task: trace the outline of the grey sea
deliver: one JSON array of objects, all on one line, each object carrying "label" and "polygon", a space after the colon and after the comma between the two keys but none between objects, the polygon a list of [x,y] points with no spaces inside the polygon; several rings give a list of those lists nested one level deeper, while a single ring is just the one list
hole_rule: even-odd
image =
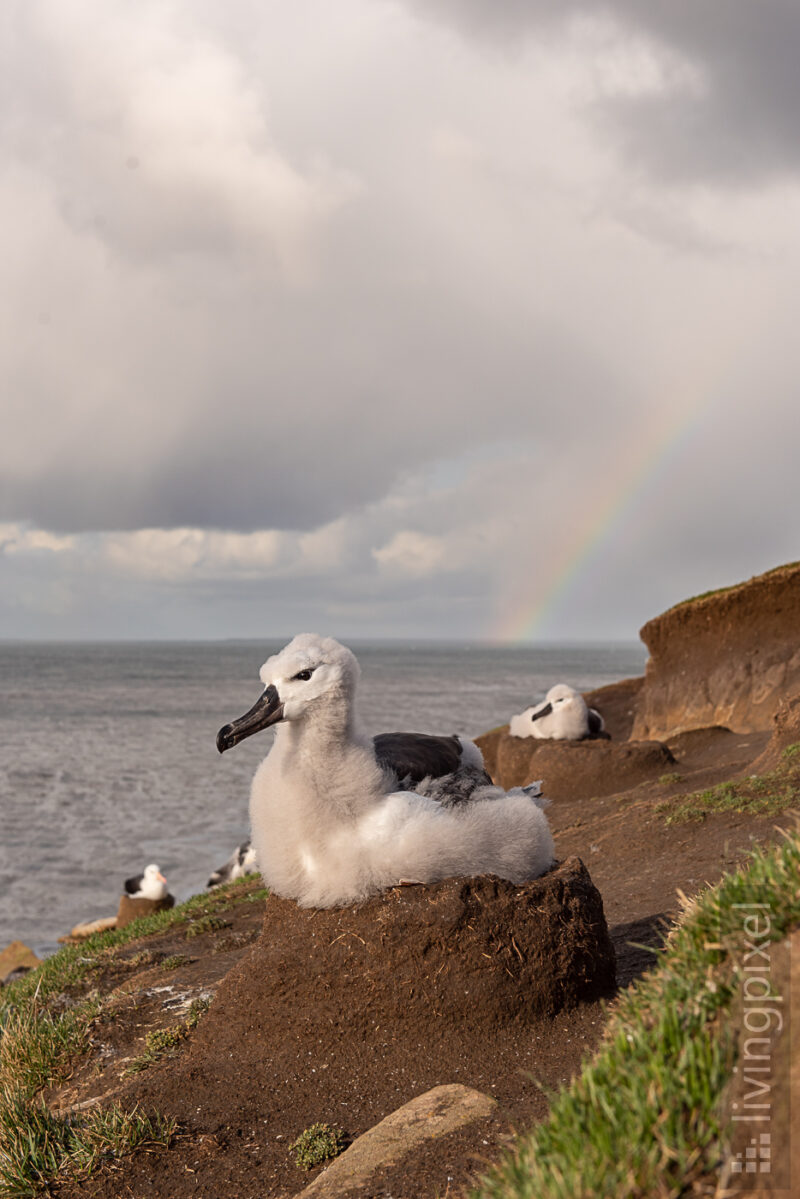
[{"label": "grey sea", "polygon": [[[221,758],[214,747],[217,728],[247,710],[260,693],[258,666],[289,639],[261,643],[0,643],[0,947],[19,938],[41,955],[57,949],[57,938],[78,922],[115,914],[123,881],[152,861],[160,865],[178,902],[203,889],[210,874],[248,834],[248,787],[256,765],[270,747],[271,732],[252,737]],[[358,701],[363,724],[371,732],[399,730],[479,735],[542,697],[554,682],[563,681],[583,690],[642,673],[646,654],[640,644],[496,646],[425,642],[351,643],[363,669]]]}]

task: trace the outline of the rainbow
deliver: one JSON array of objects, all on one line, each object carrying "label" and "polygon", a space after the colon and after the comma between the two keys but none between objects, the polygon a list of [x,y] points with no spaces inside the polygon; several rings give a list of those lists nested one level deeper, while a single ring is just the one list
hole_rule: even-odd
[{"label": "rainbow", "polygon": [[[687,405],[677,411],[673,409],[653,419],[624,445],[616,457],[605,483],[598,495],[597,480],[593,480],[591,503],[584,506],[585,519],[561,540],[551,556],[535,560],[535,574],[528,578],[524,600],[505,597],[498,617],[488,635],[491,641],[516,642],[535,640],[545,630],[549,619],[568,595],[588,577],[591,567],[628,517],[638,510],[645,496],[688,444],[710,414],[707,404]],[[511,589],[518,594],[520,588],[518,584]]]}]

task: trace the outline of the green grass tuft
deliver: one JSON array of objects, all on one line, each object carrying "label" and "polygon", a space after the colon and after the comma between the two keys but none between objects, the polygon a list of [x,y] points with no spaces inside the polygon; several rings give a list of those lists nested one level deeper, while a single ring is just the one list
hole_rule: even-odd
[{"label": "green grass tuft", "polygon": [[669,772],[660,776],[658,779],[659,784],[665,785],[678,784],[682,779],[681,774],[677,772]]},{"label": "green grass tuft", "polygon": [[297,1164],[306,1171],[321,1163],[337,1156],[346,1148],[347,1138],[342,1130],[325,1123],[317,1122],[306,1128],[289,1148],[294,1154]]},{"label": "green grass tuft", "polygon": [[99,1010],[99,1005],[95,1000],[55,1016],[47,1012],[41,1012],[33,1005],[20,1009],[6,1008],[0,1015],[0,1086],[15,1092],[19,1090],[26,1095],[33,1095],[42,1087],[60,1078],[66,1073],[69,1063],[85,1046],[89,1025]]},{"label": "green grass tuft", "polygon": [[163,959],[159,964],[159,968],[166,971],[173,970],[190,963],[191,959],[185,955],[181,954],[173,954]]},{"label": "green grass tuft", "polygon": [[689,1194],[699,1178],[713,1179],[723,1159],[728,1127],[721,1103],[735,1063],[736,1043],[729,1014],[743,976],[740,960],[741,918],[734,905],[770,899],[771,939],[780,940],[800,922],[800,838],[796,834],[768,853],[754,852],[748,868],[725,876],[718,886],[701,894],[682,925],[671,935],[657,968],[624,993],[609,1021],[602,1048],[572,1084],[554,1097],[548,1120],[518,1141],[516,1148],[482,1182],[475,1199],[544,1199]]},{"label": "green grass tuft", "polygon": [[143,1145],[168,1145],[175,1131],[175,1122],[158,1116],[147,1116],[137,1110],[126,1112],[117,1104],[106,1110],[95,1109],[83,1117],[53,1115],[41,1100],[32,1102],[17,1091],[0,1095],[0,1195],[8,1198],[34,1196],[59,1178],[88,1178],[103,1161],[124,1156]]},{"label": "green grass tuft", "polygon": [[231,921],[228,921],[215,914],[208,913],[191,922],[185,933],[185,939],[191,939],[197,937],[209,932],[217,931],[231,926]]},{"label": "green grass tuft", "polygon": [[703,820],[711,813],[731,811],[756,815],[772,815],[800,805],[800,742],[783,750],[778,768],[763,775],[752,775],[744,779],[727,781],[712,787],[682,796],[674,796],[655,805],[655,811],[663,815],[667,825]]},{"label": "green grass tuft", "polygon": [[201,997],[194,1000],[190,1005],[187,1017],[186,1024],[189,1029],[196,1027],[202,1017],[208,1010],[211,1004],[211,999],[208,997]]},{"label": "green grass tuft", "polygon": [[145,1035],[145,1051],[130,1062],[125,1071],[127,1075],[139,1073],[149,1068],[166,1057],[174,1056],[178,1047],[189,1033],[186,1025],[180,1024],[167,1029],[152,1030]]},{"label": "green grass tuft", "polygon": [[202,1017],[210,1006],[210,998],[202,997],[192,1001],[185,1021],[169,1028],[149,1031],[145,1037],[145,1052],[133,1059],[124,1072],[129,1075],[139,1073],[166,1057],[173,1057],[192,1029],[196,1027]]}]

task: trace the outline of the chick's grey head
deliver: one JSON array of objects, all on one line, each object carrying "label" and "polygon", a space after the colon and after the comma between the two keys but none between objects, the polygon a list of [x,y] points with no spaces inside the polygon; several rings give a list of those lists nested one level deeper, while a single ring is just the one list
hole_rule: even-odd
[{"label": "chick's grey head", "polygon": [[352,652],[334,639],[312,634],[299,634],[282,650],[268,659],[261,668],[260,677],[265,689],[258,701],[245,715],[223,727],[217,735],[217,748],[222,752],[258,731],[279,722],[300,720],[316,707],[353,696],[360,672],[357,661]]}]

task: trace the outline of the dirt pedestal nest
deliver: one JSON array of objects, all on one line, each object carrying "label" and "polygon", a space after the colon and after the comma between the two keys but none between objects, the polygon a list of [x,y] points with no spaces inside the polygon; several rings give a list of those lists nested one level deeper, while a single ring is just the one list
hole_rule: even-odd
[{"label": "dirt pedestal nest", "polygon": [[544,794],[551,800],[581,799],[619,793],[674,769],[675,760],[667,745],[657,741],[617,742],[606,740],[565,741],[515,737],[509,734],[507,726],[476,738],[492,777],[499,785],[507,789],[541,779]]},{"label": "dirt pedestal nest", "polygon": [[359,905],[341,909],[305,910],[275,896],[269,900],[262,936],[250,956],[226,982],[214,1005],[219,1021],[248,1010],[259,1026],[277,1018],[285,1025],[300,1006],[322,1025],[340,1025],[350,1033],[390,1021],[395,1032],[407,1028],[420,1033],[431,1020],[457,1022],[461,1028],[495,1027],[509,1020],[534,1021],[608,992],[614,985],[614,958],[600,896],[581,860],[573,856],[542,878],[520,886],[490,876],[447,880],[431,886],[401,886]]},{"label": "dirt pedestal nest", "polygon": [[613,992],[616,964],[599,894],[581,860],[572,856],[540,879],[518,886],[491,876],[447,880],[431,886],[401,886],[358,905],[329,910],[300,909],[293,901],[269,897],[261,936],[249,955],[227,976],[180,1062],[143,1080],[137,1096],[198,1130],[212,1132],[257,1117],[277,1132],[295,1136],[310,1121],[337,1119],[353,1134],[424,1089],[440,1082],[465,1081],[484,1051],[502,1055],[502,1042],[523,1036],[555,1015]]}]

